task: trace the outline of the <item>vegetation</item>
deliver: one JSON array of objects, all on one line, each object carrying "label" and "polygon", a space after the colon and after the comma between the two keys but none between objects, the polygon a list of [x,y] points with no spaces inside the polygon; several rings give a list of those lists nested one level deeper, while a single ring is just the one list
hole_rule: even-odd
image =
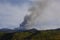
[{"label": "vegetation", "polygon": [[42,31],[38,31],[34,33],[32,32],[27,31],[25,32],[21,32],[9,33],[0,32],[0,40],[60,40],[60,30],[46,30],[44,31],[43,29]]}]

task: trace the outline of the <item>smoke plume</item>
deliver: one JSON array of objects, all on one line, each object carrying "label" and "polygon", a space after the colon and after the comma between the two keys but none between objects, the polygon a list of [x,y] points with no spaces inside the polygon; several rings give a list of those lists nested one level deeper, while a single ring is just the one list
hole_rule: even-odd
[{"label": "smoke plume", "polygon": [[[60,20],[59,22],[60,18],[59,19],[60,15],[59,17],[60,11],[58,13],[57,9],[58,10],[59,9],[60,10],[59,7],[60,9],[60,6],[56,4],[58,4],[59,3],[55,1],[57,0],[34,0],[36,1],[33,0],[32,7],[28,10],[32,13],[30,15],[26,15],[24,20],[25,20],[26,23],[24,25],[25,29],[30,29],[35,28],[39,30],[43,29],[42,30],[48,29],[52,29],[57,28],[57,25],[59,28],[60,24]],[[58,6],[59,8],[57,8]],[[57,19],[58,19],[58,20],[57,21]]]},{"label": "smoke plume", "polygon": [[33,2],[32,7],[28,10],[32,13],[28,16],[28,15],[25,16],[24,21],[25,22],[21,22],[23,23],[19,26],[24,26],[26,30],[27,29],[31,29],[35,23],[35,22],[39,16],[40,16],[46,5],[46,2],[48,1],[40,1],[36,0],[38,1],[36,2],[37,1]]}]

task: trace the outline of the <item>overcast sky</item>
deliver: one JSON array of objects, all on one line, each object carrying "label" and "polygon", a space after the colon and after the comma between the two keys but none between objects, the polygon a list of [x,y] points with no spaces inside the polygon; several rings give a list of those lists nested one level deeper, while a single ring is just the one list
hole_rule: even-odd
[{"label": "overcast sky", "polygon": [[[23,21],[24,17],[26,14],[30,14],[30,12],[28,10],[32,3],[30,0],[0,0],[0,30],[1,28],[11,28],[12,29],[16,27],[19,27],[19,24]],[[48,9],[44,13],[47,13],[48,15],[46,16],[45,14],[42,14],[45,15],[45,17],[43,16],[44,20],[43,19],[39,19],[39,21],[42,20],[43,21],[43,23],[42,23],[43,25],[37,24],[37,25],[40,25],[39,27],[36,27],[37,29],[40,29],[41,26],[43,29],[48,28],[49,29],[49,28],[58,28],[58,27],[60,28],[60,0],[55,0],[55,2],[54,2],[54,0],[51,0],[51,2],[53,2],[51,3],[52,6],[50,6],[49,10]],[[57,21],[56,22],[58,22],[59,26],[56,26],[56,27],[55,26],[53,27],[53,26],[51,26],[49,27],[47,26],[46,27],[44,26],[44,22],[46,22],[47,20],[45,20],[45,17],[48,19],[49,19],[48,21],[49,21],[47,24],[47,25],[50,25],[50,21],[49,21],[51,17],[53,19],[57,17]],[[55,21],[54,20],[53,21],[51,21],[51,23],[55,23]],[[54,17],[53,16],[51,16],[53,13]],[[55,3],[55,2],[57,2]],[[54,5],[56,5],[54,6]],[[51,15],[49,16],[49,15]],[[56,15],[58,15],[56,16]],[[53,3],[53,4],[52,3]],[[51,9],[51,10],[50,9]],[[52,10],[53,9],[53,10]],[[48,11],[48,12],[47,12]],[[52,13],[51,13],[52,12]],[[53,12],[54,12],[54,13]],[[44,20],[45,20],[45,21]],[[40,23],[40,22],[39,22]],[[46,24],[46,23],[45,23]],[[43,26],[44,26],[44,27]]]},{"label": "overcast sky", "polygon": [[27,0],[0,0],[0,28],[12,28],[19,27],[19,25],[23,20],[24,16],[29,13],[28,10],[29,7],[31,3],[31,1]]}]

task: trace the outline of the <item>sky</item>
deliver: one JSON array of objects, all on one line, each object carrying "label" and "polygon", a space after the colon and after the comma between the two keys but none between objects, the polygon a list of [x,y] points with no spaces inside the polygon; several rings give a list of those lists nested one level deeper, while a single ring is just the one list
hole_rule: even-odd
[{"label": "sky", "polygon": [[[28,16],[31,12],[28,11],[31,6],[33,1],[35,2],[37,0],[0,0],[0,29],[3,28],[8,28],[12,29],[18,27],[19,27],[20,24],[24,21],[24,17],[28,14]],[[37,18],[36,25],[34,27],[37,29],[41,29],[39,28],[43,29],[47,29],[52,28],[50,29],[54,28],[52,29],[56,28],[60,28],[60,0],[49,0],[50,4],[49,2],[48,7],[46,7],[46,8],[41,16],[42,17]],[[38,11],[40,12],[39,9]],[[34,21],[33,18],[32,20]],[[56,22],[56,26],[55,24]],[[40,1],[41,0],[39,0],[39,1]],[[40,23],[40,21],[41,21],[41,22]],[[37,25],[39,26],[36,26]],[[47,26],[44,26],[45,25]],[[52,25],[53,25],[53,26],[52,27]]]},{"label": "sky", "polygon": [[13,29],[14,28],[19,27],[19,25],[23,20],[25,15],[31,13],[27,11],[29,10],[28,9],[31,4],[31,1],[27,0],[0,0],[0,29],[3,28],[9,28]]}]

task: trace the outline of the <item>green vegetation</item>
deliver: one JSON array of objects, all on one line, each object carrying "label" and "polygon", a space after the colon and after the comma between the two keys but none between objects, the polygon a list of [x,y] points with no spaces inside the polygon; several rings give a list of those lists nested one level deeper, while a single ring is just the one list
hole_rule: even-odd
[{"label": "green vegetation", "polygon": [[0,33],[0,40],[1,38],[5,33],[1,32]]},{"label": "green vegetation", "polygon": [[[28,32],[27,30],[26,32],[4,33],[3,32],[0,32],[0,38],[3,38],[3,39],[0,39],[3,40],[5,36],[6,40],[60,40],[60,30],[45,30],[45,31],[42,30],[42,31],[37,31],[36,33]],[[6,35],[4,36],[4,35]],[[12,35],[12,36],[11,36]]]}]

